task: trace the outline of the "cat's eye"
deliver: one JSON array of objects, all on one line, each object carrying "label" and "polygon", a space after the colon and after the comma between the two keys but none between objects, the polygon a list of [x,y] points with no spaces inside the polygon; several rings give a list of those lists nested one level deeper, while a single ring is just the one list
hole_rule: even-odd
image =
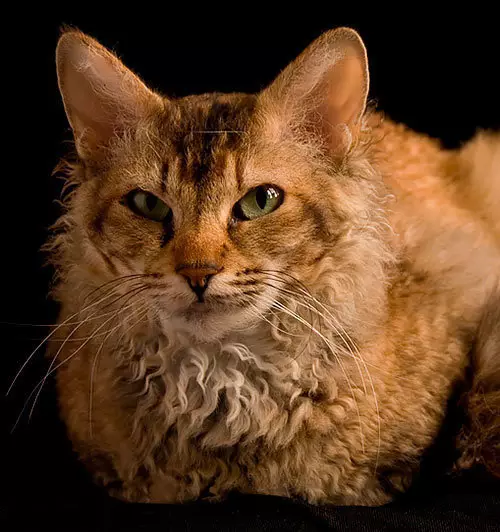
[{"label": "cat's eye", "polygon": [[277,209],[283,203],[284,192],[276,186],[270,185],[261,185],[251,190],[235,205],[234,212],[235,217],[241,220],[252,220],[261,217],[270,213]]},{"label": "cat's eye", "polygon": [[161,222],[166,221],[168,217],[171,217],[172,212],[169,206],[160,199],[151,193],[139,189],[131,191],[127,196],[127,203],[130,209],[135,213],[154,221]]}]

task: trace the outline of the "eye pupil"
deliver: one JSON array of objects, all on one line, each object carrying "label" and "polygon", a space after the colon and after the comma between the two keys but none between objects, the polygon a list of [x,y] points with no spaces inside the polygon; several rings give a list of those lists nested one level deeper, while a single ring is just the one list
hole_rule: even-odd
[{"label": "eye pupil", "polygon": [[172,212],[169,206],[155,195],[140,189],[136,189],[129,192],[125,198],[125,204],[136,214],[157,222],[169,223],[172,219]]},{"label": "eye pupil", "polygon": [[261,185],[251,190],[242,198],[236,203],[233,209],[233,215],[235,219],[244,220],[252,220],[269,214],[278,208],[283,201],[284,194],[282,190],[275,186],[271,185]]},{"label": "eye pupil", "polygon": [[145,199],[145,202],[147,207],[151,212],[156,206],[158,201],[156,197],[150,194],[148,194]]},{"label": "eye pupil", "polygon": [[264,209],[266,205],[267,201],[267,192],[265,188],[263,187],[259,187],[256,192],[256,202],[260,209]]}]

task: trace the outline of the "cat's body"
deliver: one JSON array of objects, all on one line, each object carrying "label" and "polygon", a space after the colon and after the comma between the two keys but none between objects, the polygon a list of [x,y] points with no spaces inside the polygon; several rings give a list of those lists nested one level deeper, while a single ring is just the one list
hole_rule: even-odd
[{"label": "cat's body", "polygon": [[[177,502],[204,496],[223,496],[231,490],[302,497],[310,501],[346,504],[380,504],[409,485],[424,451],[431,445],[443,421],[447,401],[469,365],[469,353],[488,298],[500,287],[500,218],[493,205],[500,200],[500,138],[483,135],[460,151],[444,151],[437,143],[371,113],[363,115],[368,82],[357,62],[365,52],[351,32],[341,30],[321,38],[261,96],[209,95],[164,102],[151,93],[142,94],[140,125],[118,135],[102,151],[104,127],[92,138],[82,138],[97,123],[70,101],[72,88],[60,66],[60,83],[82,162],[71,168],[77,185],[52,247],[60,276],[55,293],[62,306],[60,322],[89,318],[86,322],[61,327],[59,336],[70,340],[57,344],[58,384],[61,411],[76,449],[91,470],[118,495],[130,501]],[[360,94],[337,105],[332,98],[322,107],[313,96],[322,81],[305,85],[312,68],[327,51],[344,68],[343,77],[360,78],[348,89]],[[262,218],[235,220],[235,202],[263,182],[285,191],[282,205]],[[173,210],[171,225],[135,219],[119,201],[134,189],[153,191]],[[144,88],[94,42],[78,34],[66,34],[60,47],[60,65],[71,54],[76,65],[85,50],[112,65],[136,99]],[[296,100],[337,118],[339,127],[313,126],[292,108]],[[113,83],[89,83],[95,93],[112,94]],[[342,96],[344,87],[334,71],[326,79]],[[199,295],[198,272],[211,287]],[[75,71],[81,74],[90,63],[88,56]],[[309,139],[319,136],[327,143],[328,157],[322,144]]]}]

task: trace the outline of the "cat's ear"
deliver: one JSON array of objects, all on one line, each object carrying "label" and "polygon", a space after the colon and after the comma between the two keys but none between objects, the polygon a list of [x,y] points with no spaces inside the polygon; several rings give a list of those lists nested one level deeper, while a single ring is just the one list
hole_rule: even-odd
[{"label": "cat's ear", "polygon": [[272,124],[273,133],[278,135],[291,131],[303,137],[315,136],[329,153],[336,156],[343,156],[357,140],[360,133],[362,117],[365,110],[369,87],[369,75],[366,49],[358,33],[348,28],[340,28],[325,33],[315,41],[294,61],[284,70],[270,86],[261,93],[261,100]]},{"label": "cat's ear", "polygon": [[141,120],[162,106],[162,99],[154,93],[115,56],[93,39],[78,31],[69,31],[62,35],[57,46],[56,57],[58,81],[68,119],[73,130],[78,153],[83,158],[92,158],[101,148],[106,147],[115,135],[120,135],[127,129],[136,127]]}]

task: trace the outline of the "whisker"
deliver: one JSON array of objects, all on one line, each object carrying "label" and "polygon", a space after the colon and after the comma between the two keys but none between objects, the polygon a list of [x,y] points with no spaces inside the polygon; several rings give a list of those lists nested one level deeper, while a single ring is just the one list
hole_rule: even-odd
[{"label": "whisker", "polygon": [[[99,356],[106,342],[111,335],[114,331],[113,329],[108,332],[103,340],[100,345],[97,351],[92,364],[89,387],[89,412],[88,416],[89,426],[89,436],[91,440],[93,437],[92,423],[93,403],[93,390],[95,372],[97,367]],[[149,309],[146,303],[144,308],[138,309],[127,317],[130,318],[135,315],[141,314],[140,318],[133,323],[130,327],[126,329],[122,335],[123,336],[135,326],[142,321],[142,319],[148,314]],[[145,299],[141,300],[145,302]],[[116,342],[119,344],[119,341]]]},{"label": "whisker", "polygon": [[[58,366],[53,370],[52,369],[58,357],[62,351],[67,342],[65,340],[59,348],[56,354],[52,359],[47,372],[45,376],[42,380],[42,384],[37,393],[33,402],[29,415],[29,419],[31,419],[38,398],[48,377],[53,373]],[[71,356],[71,358],[77,353],[94,338],[96,333],[101,329],[108,323],[118,316],[118,314],[130,307],[134,304],[127,307],[123,308],[123,306],[108,319],[96,329],[92,335],[80,346],[76,350]],[[85,320],[73,329],[66,339],[67,340],[82,326],[87,322]]]},{"label": "whisker", "polygon": [[[313,306],[290,297],[291,300],[298,305],[306,308],[313,312],[322,318],[330,327],[334,329],[335,333],[341,338],[347,350],[350,357],[354,359],[356,365],[361,378],[365,395],[367,394],[367,390],[365,381],[364,376],[359,365],[358,357],[352,352],[352,349],[348,342],[344,337],[342,333],[338,330],[336,326],[327,320],[326,317]],[[304,295],[318,304],[318,301],[312,295],[304,294],[300,294],[296,292],[280,288],[273,285],[268,285],[276,288],[280,292],[289,294],[293,296],[300,295]],[[359,355],[359,349],[358,352]]]},{"label": "whisker", "polygon": [[[250,305],[253,311],[254,316],[255,316],[265,321],[278,331],[289,336],[294,337],[300,338],[303,336],[295,334],[291,333],[290,332],[280,328],[273,323],[262,314],[258,309],[259,308],[251,303],[250,304]],[[277,315],[273,313],[275,316]]]},{"label": "whisker", "polygon": [[294,312],[284,305],[276,301],[268,299],[269,303],[297,320],[309,328],[322,339],[335,358],[343,374],[348,386],[356,408],[358,419],[360,432],[360,436],[362,452],[365,452],[364,436],[361,419],[358,401],[357,401],[351,381],[340,358],[338,356],[330,341],[321,333],[301,316]]},{"label": "whisker", "polygon": [[[282,289],[270,283],[266,283],[262,281],[260,281],[260,283],[270,287],[279,291]],[[298,358],[303,353],[307,346],[307,341],[304,349],[298,353],[297,352],[296,358]],[[314,316],[310,309],[310,320],[314,326]],[[309,330],[309,334],[308,343],[310,340],[312,332],[310,328]],[[319,321],[318,324],[321,333],[321,321]],[[282,280],[283,279],[277,279],[286,284],[288,284],[287,282]]]},{"label": "whisker", "polygon": [[[367,364],[357,346],[335,316],[327,309],[325,305],[312,295],[310,291],[290,274],[285,274],[289,277],[294,280],[297,284],[302,285],[301,295],[306,297],[323,308],[326,313],[338,324],[336,325],[327,320],[324,315],[315,308],[313,309],[335,330],[344,334],[340,336],[346,345],[355,361],[362,379],[365,395],[367,394],[365,381],[357,360],[361,362],[368,378],[374,401],[377,417],[377,427],[378,439],[377,452],[375,464],[375,475],[377,471],[381,446],[381,423],[380,412],[377,394],[375,388],[372,377]],[[281,279],[275,274],[281,282],[287,283]],[[352,351],[358,355],[356,357]],[[306,307],[311,308],[308,304]],[[336,328],[339,327],[340,331]],[[297,292],[295,295],[299,295]],[[349,342],[351,347],[347,343]]]},{"label": "whisker", "polygon": [[[38,388],[38,391],[29,414],[29,418],[31,418],[35,405],[47,378],[63,364],[75,355],[89,342],[95,337],[97,332],[118,315],[118,314],[134,305],[134,304],[124,307],[131,297],[136,296],[143,291],[150,287],[141,285],[133,288],[113,300],[112,304],[125,297],[129,296],[127,300],[121,306],[113,315],[94,331],[79,348],[68,357],[64,361],[53,368],[53,366],[58,356],[65,344],[65,342],[61,345],[57,353],[54,357],[44,378],[37,384],[29,395],[11,432],[14,431],[29,403],[30,399]],[[100,299],[97,303],[87,306],[84,311],[115,295],[117,290],[117,286],[111,290],[111,294],[109,294]],[[66,341],[82,325],[87,321],[83,319],[83,323],[81,323],[75,328],[72,331],[65,340]],[[48,337],[49,337],[56,332],[56,328]],[[75,316],[71,315],[69,319]],[[94,312],[90,317],[96,313]],[[43,343],[38,346],[39,348]],[[43,341],[47,341],[47,338]],[[24,363],[26,364],[29,360]]]},{"label": "whisker", "polygon": [[110,293],[109,293],[96,302],[89,303],[85,308],[79,310],[70,316],[61,323],[54,329],[38,344],[25,361],[20,368],[14,377],[12,382],[9,387],[5,395],[8,396],[18,379],[21,374],[27,365],[33,357],[50,338],[62,327],[66,326],[68,322],[74,318],[81,313],[85,312],[94,307],[100,304],[104,301],[114,296],[116,288]]},{"label": "whisker", "polygon": [[245,131],[241,130],[190,130],[190,133],[205,134],[219,134],[230,133],[241,134]]},{"label": "whisker", "polygon": [[[21,411],[16,420],[11,430],[11,434],[14,432],[21,419],[23,414],[27,408],[30,400],[33,395],[38,391],[37,395],[34,401],[32,408],[30,412],[30,417],[31,417],[35,403],[47,378],[62,365],[65,363],[77,353],[74,352],[52,370],[47,372],[45,376],[39,381],[31,391],[26,400]],[[101,328],[114,318],[112,317],[102,324]],[[77,351],[81,348],[93,338],[92,335]],[[51,369],[52,365],[51,363],[49,370]],[[53,361],[56,359],[54,357]]]},{"label": "whisker", "polygon": [[154,274],[129,274],[131,275],[126,275],[115,278],[98,286],[97,288],[93,289],[85,296],[84,301],[97,292],[109,286],[117,283],[122,281],[125,282],[129,280],[138,280],[145,277],[149,277]]},{"label": "whisker", "polygon": [[[52,324],[38,324],[18,323],[0,322],[0,323],[8,325],[28,327],[36,327],[41,328],[58,327],[63,326],[77,325],[85,320],[80,320],[76,321],[72,321],[68,322]],[[93,321],[109,315],[113,313],[113,310],[88,319],[88,321]],[[29,338],[23,337],[30,340],[38,340],[41,338]],[[59,341],[59,340],[53,338],[51,341],[54,342]],[[87,309],[85,309],[79,312],[83,312]]]},{"label": "whisker", "polygon": [[[138,278],[153,276],[155,274],[131,274],[133,275],[122,276],[107,282],[94,289],[84,298],[83,303],[93,294],[109,285],[113,284],[119,281],[131,280],[135,280]],[[40,328],[57,327],[62,324],[57,323],[53,324],[33,323],[12,322],[8,321],[0,321],[0,325],[12,326],[19,327],[35,327]],[[64,325],[71,325],[79,322],[69,322]],[[92,319],[98,319],[97,317]],[[131,279],[124,279],[129,278]]]},{"label": "whisker", "polygon": [[[351,338],[340,322],[326,309],[324,310],[336,321],[338,326],[350,342],[364,368],[368,378],[372,393],[377,416],[377,423],[378,441],[377,450],[374,473],[376,475],[378,468],[381,446],[381,420],[378,399],[371,373],[369,370],[368,366],[355,342]],[[314,298],[319,305],[323,306],[319,301]],[[365,384],[363,378],[363,386]],[[366,386],[365,388],[365,395],[366,393]]]},{"label": "whisker", "polygon": [[[283,283],[288,284],[288,282],[278,276],[281,276],[289,278],[291,283],[295,284],[301,287],[303,291],[313,297],[307,286],[305,284],[289,273],[281,270],[262,270],[260,269],[255,271],[258,273],[275,274]],[[354,317],[354,320],[359,323],[370,326],[375,326],[376,324],[370,321],[364,320]],[[329,305],[325,302],[321,304],[335,312],[337,310],[334,306]]]}]

